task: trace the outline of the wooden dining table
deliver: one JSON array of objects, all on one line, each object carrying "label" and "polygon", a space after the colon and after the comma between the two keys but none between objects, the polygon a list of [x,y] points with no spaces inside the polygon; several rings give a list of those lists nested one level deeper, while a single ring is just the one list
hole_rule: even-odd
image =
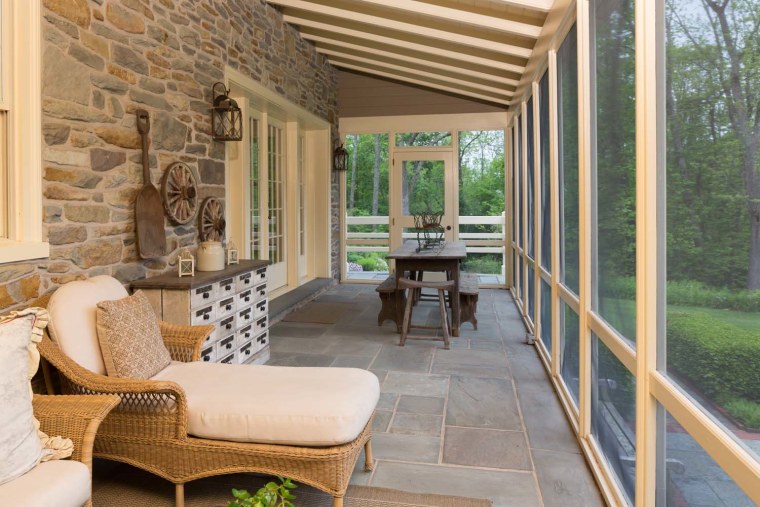
[{"label": "wooden dining table", "polygon": [[397,315],[397,322],[402,322],[403,318],[402,292],[398,286],[398,280],[406,272],[416,272],[435,271],[447,273],[449,278],[455,281],[453,293],[450,295],[452,312],[452,327],[451,332],[452,336],[459,336],[460,322],[459,280],[460,276],[460,264],[467,257],[465,243],[461,241],[446,241],[440,246],[428,249],[418,249],[418,243],[414,240],[406,240],[403,245],[389,254],[386,258],[395,260],[396,280],[396,291],[395,291]]}]

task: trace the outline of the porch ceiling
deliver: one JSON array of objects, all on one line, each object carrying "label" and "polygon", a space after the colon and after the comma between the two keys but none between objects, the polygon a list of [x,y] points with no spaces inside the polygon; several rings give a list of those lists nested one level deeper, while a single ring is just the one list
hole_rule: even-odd
[{"label": "porch ceiling", "polygon": [[282,10],[285,21],[297,27],[304,38],[314,43],[318,52],[323,53],[335,67],[411,84],[493,104],[506,109],[520,85],[539,39],[543,34],[554,0],[266,0]]}]

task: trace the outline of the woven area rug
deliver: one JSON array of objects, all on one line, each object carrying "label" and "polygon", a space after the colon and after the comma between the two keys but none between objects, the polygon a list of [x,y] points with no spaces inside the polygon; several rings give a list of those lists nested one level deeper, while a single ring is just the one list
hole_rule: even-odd
[{"label": "woven area rug", "polygon": [[346,312],[355,309],[355,303],[337,303],[315,302],[310,302],[300,308],[290,313],[283,318],[283,322],[317,323],[320,324],[335,324],[342,316]]},{"label": "woven area rug", "polygon": [[[107,477],[96,478],[94,484],[93,503],[94,507],[174,507],[174,486],[167,481],[132,467],[119,466]],[[448,496],[410,493],[395,490],[362,486],[350,486],[344,501],[344,507],[491,507],[491,501]],[[190,482],[185,487],[185,507],[226,507],[228,501],[232,499],[231,488],[246,489],[252,493],[271,479],[250,474],[236,474],[225,476],[213,477]],[[332,497],[308,486],[300,485],[293,492],[296,497],[294,504],[298,507],[332,507]]]}]

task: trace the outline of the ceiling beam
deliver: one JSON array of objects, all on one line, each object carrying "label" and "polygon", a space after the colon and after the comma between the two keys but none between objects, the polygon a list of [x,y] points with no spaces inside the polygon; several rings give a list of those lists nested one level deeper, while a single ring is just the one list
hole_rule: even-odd
[{"label": "ceiling beam", "polygon": [[493,0],[499,3],[507,4],[511,6],[524,8],[537,11],[546,12],[550,11],[554,3],[554,0]]},{"label": "ceiling beam", "polygon": [[405,76],[396,73],[381,71],[362,65],[358,65],[337,61],[331,63],[337,67],[356,71],[372,75],[384,77],[395,80],[415,84],[424,87],[448,92],[456,95],[472,97],[484,101],[502,105],[509,105],[510,101],[508,99],[482,94],[444,85]]},{"label": "ceiling beam", "polygon": [[508,19],[501,17],[479,14],[463,10],[431,4],[414,0],[354,0],[354,2],[362,4],[371,4],[386,7],[416,15],[420,14],[455,23],[461,23],[525,37],[536,38],[540,35],[541,27]]},{"label": "ceiling beam", "polygon": [[487,48],[491,51],[526,58],[530,57],[532,49],[482,38],[419,25],[386,18],[314,3],[304,0],[267,0],[270,4],[279,5],[283,7],[295,9],[305,12],[337,18],[343,20],[352,21],[433,39],[441,40],[478,48]]},{"label": "ceiling beam", "polygon": [[300,16],[291,15],[286,13],[282,18],[289,23],[343,35],[360,40],[368,40],[388,45],[444,57],[455,60],[459,60],[521,74],[525,70],[523,66],[507,63],[497,59],[485,58],[464,53],[440,48],[435,45],[421,44],[361,31],[340,26],[321,22]]},{"label": "ceiling beam", "polygon": [[502,96],[507,99],[511,99],[512,95],[511,91],[496,87],[475,83],[464,78],[459,78],[442,74],[438,74],[427,69],[423,69],[417,66],[405,65],[407,66],[383,62],[350,54],[317,47],[317,51],[335,58],[330,58],[331,63],[338,61],[357,64],[366,64],[391,71],[397,71],[409,73],[425,78],[430,78],[470,88],[474,88],[486,92]]},{"label": "ceiling beam", "polygon": [[327,44],[332,46],[361,52],[391,59],[400,62],[437,69],[450,72],[464,74],[471,77],[490,81],[496,84],[501,84],[509,86],[516,86],[519,82],[515,79],[511,79],[500,75],[476,71],[468,68],[463,68],[438,62],[433,59],[427,60],[406,55],[383,50],[374,47],[350,43],[336,38],[326,37],[310,33],[306,31],[301,31],[301,36],[305,39],[317,43],[317,50],[320,51],[320,44]]}]

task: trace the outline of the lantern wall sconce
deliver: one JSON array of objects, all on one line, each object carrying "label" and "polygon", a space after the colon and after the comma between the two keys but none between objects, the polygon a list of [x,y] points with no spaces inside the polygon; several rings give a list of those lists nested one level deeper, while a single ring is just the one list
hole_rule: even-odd
[{"label": "lantern wall sconce", "polygon": [[[217,82],[212,87],[213,104],[212,113],[212,138],[216,141],[238,141],[242,140],[242,113],[236,101],[232,99],[228,96],[230,90],[221,82]],[[217,87],[221,87],[221,93],[217,93]]]},{"label": "lantern wall sconce", "polygon": [[333,154],[333,167],[335,171],[346,171],[347,151],[341,143],[340,145],[335,148]]}]

